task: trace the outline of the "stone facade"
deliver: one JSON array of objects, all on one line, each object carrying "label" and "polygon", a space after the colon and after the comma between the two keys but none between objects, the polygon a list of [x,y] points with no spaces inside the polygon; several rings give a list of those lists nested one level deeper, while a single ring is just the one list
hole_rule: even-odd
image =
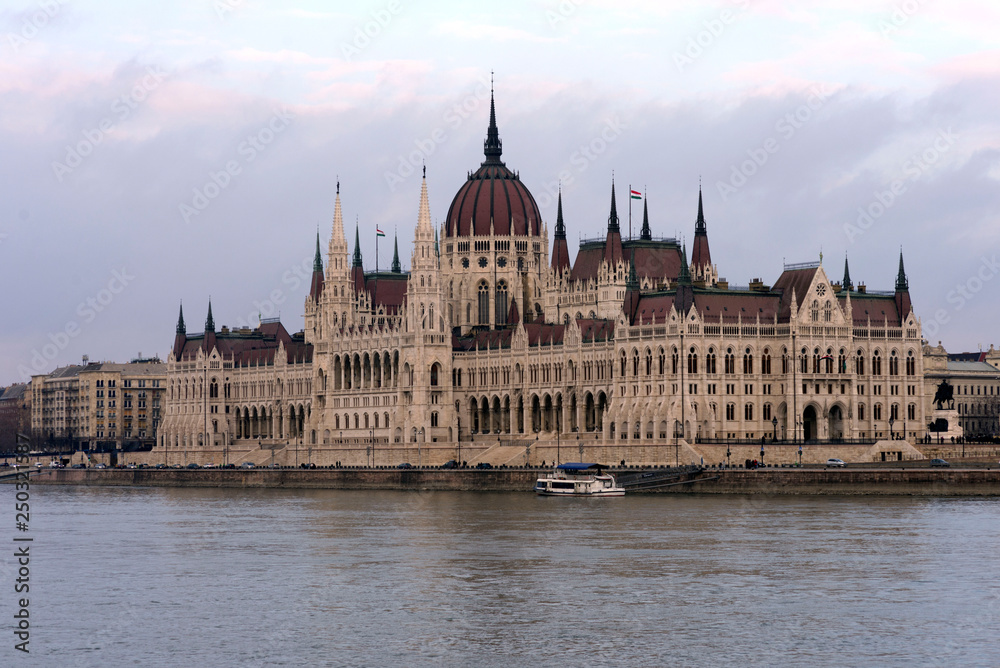
[{"label": "stone facade", "polygon": [[[645,461],[673,461],[682,445],[718,441],[874,441],[902,435],[909,441],[925,437],[926,429],[921,328],[912,307],[901,256],[893,292],[874,292],[852,283],[846,261],[843,279],[832,281],[821,262],[786,266],[772,286],[756,278],[747,288],[730,287],[712,262],[702,201],[699,194],[692,262],[676,239],[653,237],[646,204],[639,238],[622,240],[613,183],[606,237],[584,241],[573,264],[568,258],[561,194],[552,245],[531,193],[502,162],[493,102],[483,165],[462,185],[438,231],[432,226],[426,173],[422,179],[410,273],[402,272],[397,251],[391,272],[364,272],[356,229],[354,257],[349,256],[338,185],[325,269],[318,238],[312,283],[305,305],[304,332],[293,336],[261,328],[215,336],[214,325],[198,338],[179,333],[168,367],[168,409],[162,446],[250,445],[256,440],[313,448],[331,461],[375,462],[374,450],[403,461],[457,458],[516,464],[563,451],[605,457],[628,453]],[[239,337],[273,337],[266,358],[248,358]]]}]

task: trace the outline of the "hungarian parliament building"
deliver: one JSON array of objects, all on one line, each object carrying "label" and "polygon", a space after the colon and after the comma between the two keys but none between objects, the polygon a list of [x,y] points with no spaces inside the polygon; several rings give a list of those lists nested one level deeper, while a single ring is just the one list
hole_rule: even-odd
[{"label": "hungarian parliament building", "polygon": [[456,192],[440,230],[432,224],[426,170],[421,185],[409,273],[401,270],[397,243],[390,271],[365,272],[356,228],[352,255],[345,234],[338,183],[330,242],[324,258],[318,236],[310,291],[305,302],[303,331],[290,334],[278,321],[263,320],[256,328],[216,330],[210,304],[204,333],[188,334],[182,309],[167,366],[166,413],[156,445],[167,449],[289,447],[336,451],[339,462],[348,450],[440,448],[442,460],[454,458],[453,448],[522,447],[542,443],[630,446],[707,442],[722,439],[830,442],[904,437],[911,442],[926,436],[921,327],[913,311],[901,254],[893,291],[874,291],[853,283],[845,260],[842,277],[832,280],[821,262],[787,265],[771,286],[758,279],[743,287],[729,286],[713,262],[700,192],[690,256],[676,239],[654,236],[645,206],[640,236],[623,240],[613,182],[604,236],[581,241],[575,261],[569,257],[561,193],[552,237],[533,196],[516,173],[504,165],[492,96],[483,162]]}]

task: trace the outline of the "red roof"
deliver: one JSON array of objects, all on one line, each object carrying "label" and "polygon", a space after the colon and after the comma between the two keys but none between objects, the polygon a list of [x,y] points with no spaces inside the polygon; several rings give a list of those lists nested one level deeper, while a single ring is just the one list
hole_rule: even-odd
[{"label": "red roof", "polygon": [[[882,325],[888,320],[889,326],[902,327],[902,320],[898,312],[895,297],[891,295],[873,295],[865,293],[851,292],[851,314],[854,326],[866,326],[870,320],[873,325]],[[837,295],[842,307],[846,300],[846,293],[842,292]]]},{"label": "red roof", "polygon": [[381,273],[368,275],[365,281],[365,289],[371,294],[374,306],[384,306],[387,315],[397,315],[401,308],[406,302],[407,294],[408,274]]},{"label": "red roof", "polygon": [[496,235],[510,235],[512,228],[515,235],[540,235],[541,217],[537,204],[530,192],[514,173],[501,163],[497,164],[483,164],[462,186],[455,196],[447,214],[445,236],[453,236],[457,225],[457,236],[489,236],[491,221]]},{"label": "red roof", "polygon": [[792,294],[794,289],[796,301],[796,309],[800,308],[818,269],[818,265],[799,269],[784,270],[771,289],[776,292],[780,291],[783,293],[781,299],[781,308],[779,318],[782,322],[786,322],[790,319]]},{"label": "red roof", "polygon": [[[238,330],[214,334],[215,347],[224,358],[230,359],[237,365],[260,365],[273,364],[279,344],[283,344],[288,363],[306,363],[312,360],[313,346],[305,342],[303,332],[290,336],[279,321],[263,322],[259,327],[253,330]],[[180,352],[176,356],[176,360],[194,359],[205,342],[205,334],[188,337],[179,333],[177,338],[184,337]]]}]

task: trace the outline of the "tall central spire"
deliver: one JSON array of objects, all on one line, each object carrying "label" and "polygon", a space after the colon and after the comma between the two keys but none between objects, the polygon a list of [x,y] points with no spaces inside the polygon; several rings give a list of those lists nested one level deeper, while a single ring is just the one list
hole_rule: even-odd
[{"label": "tall central spire", "polygon": [[697,234],[707,234],[707,227],[703,211],[703,203],[701,186],[699,189],[698,209],[695,232]]},{"label": "tall central spire", "polygon": [[398,235],[394,237],[394,250],[393,259],[391,267],[391,271],[394,273],[401,273],[401,266],[399,258],[398,247]]},{"label": "tall central spire", "polygon": [[362,253],[361,255],[359,236],[359,227],[356,222],[356,229],[355,250],[354,250],[352,267],[363,267]]},{"label": "tall central spire", "polygon": [[491,91],[490,114],[490,120],[486,139],[484,143],[485,164],[502,164],[500,158],[502,154],[502,143],[499,136],[496,120],[492,74],[491,72]]}]

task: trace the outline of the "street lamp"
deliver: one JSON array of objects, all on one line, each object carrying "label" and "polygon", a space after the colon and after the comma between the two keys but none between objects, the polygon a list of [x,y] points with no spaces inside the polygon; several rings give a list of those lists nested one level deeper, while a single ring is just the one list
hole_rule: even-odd
[{"label": "street lamp", "polygon": [[726,454],[727,462],[727,469],[732,467],[731,466],[731,451],[729,446],[727,443],[727,450]]},{"label": "street lamp", "polygon": [[799,463],[800,468],[802,464],[802,446],[800,443],[798,451]]},{"label": "street lamp", "polygon": [[763,444],[762,444],[760,452],[760,463],[762,467],[764,464],[764,460],[765,452]]},{"label": "street lamp", "polygon": [[771,419],[773,428],[773,432],[772,441],[776,441],[776,429],[778,421],[776,416]]},{"label": "street lamp", "polygon": [[890,416],[889,420],[888,421],[890,428],[890,440],[893,440],[893,431],[894,417]]}]

